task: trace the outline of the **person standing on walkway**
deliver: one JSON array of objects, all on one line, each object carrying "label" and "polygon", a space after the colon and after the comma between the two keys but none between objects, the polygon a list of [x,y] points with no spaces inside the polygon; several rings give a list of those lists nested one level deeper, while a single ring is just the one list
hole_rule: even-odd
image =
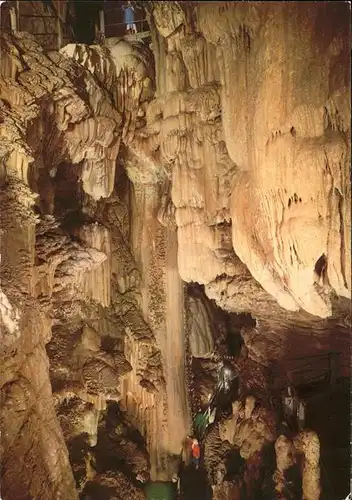
[{"label": "person standing on walkway", "polygon": [[124,11],[124,23],[126,26],[127,34],[133,33],[136,34],[137,32],[137,28],[135,22],[135,10],[133,6],[131,0],[126,3],[128,4],[123,7]]},{"label": "person standing on walkway", "polygon": [[194,437],[191,448],[192,450],[192,462],[196,469],[200,468],[199,467],[200,461],[200,446],[198,440],[195,438]]}]

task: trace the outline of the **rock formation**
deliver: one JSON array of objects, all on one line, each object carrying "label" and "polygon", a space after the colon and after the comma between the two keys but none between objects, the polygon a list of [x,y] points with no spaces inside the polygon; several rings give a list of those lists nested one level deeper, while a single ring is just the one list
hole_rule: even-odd
[{"label": "rock formation", "polygon": [[[27,22],[22,31],[1,34],[0,115],[1,281],[1,417],[2,495],[4,499],[99,498],[141,498],[144,481],[169,481],[178,468],[185,436],[192,432],[192,414],[205,404],[216,383],[218,360],[226,355],[241,376],[232,414],[221,413],[205,439],[204,461],[215,498],[275,498],[283,499],[302,494],[308,500],[319,499],[322,487],[318,456],[327,452],[314,428],[290,435],[281,432],[280,391],[289,383],[299,386],[323,379],[333,369],[329,351],[340,353],[333,377],[348,377],[351,276],[350,94],[348,5],[340,3],[226,2],[143,2],[150,28],[151,46],[116,36],[99,45],[76,44],[69,32],[64,1],[59,14],[69,42],[58,52],[50,46],[51,23],[47,5],[23,1],[25,12],[35,13],[49,35],[42,44],[34,33],[39,24]],[[314,356],[307,375],[290,359]]]}]

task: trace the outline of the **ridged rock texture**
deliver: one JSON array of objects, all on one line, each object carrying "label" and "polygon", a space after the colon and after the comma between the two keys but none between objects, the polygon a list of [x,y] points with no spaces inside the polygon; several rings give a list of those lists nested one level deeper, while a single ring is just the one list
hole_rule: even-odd
[{"label": "ridged rock texture", "polygon": [[[324,318],[332,313],[331,293],[350,298],[350,228],[349,129],[350,124],[347,25],[341,22],[344,9],[329,4],[317,5],[308,2],[299,8],[293,3],[248,4],[199,2],[196,6],[197,29],[176,29],[182,24],[181,7],[177,2],[167,10],[170,19],[160,12],[166,5],[155,3],[155,21],[161,34],[167,36],[166,65],[175,68],[171,74],[164,70],[165,87],[159,100],[149,105],[148,124],[154,143],[157,135],[164,160],[172,171],[172,200],[175,205],[179,247],[178,263],[181,277],[187,281],[198,281],[211,290],[220,288],[218,281],[224,281],[222,305],[239,310],[237,287],[247,268],[255,280],[284,308],[291,311],[300,309]],[[175,33],[163,32],[173,24]],[[324,266],[315,266],[323,255]]]},{"label": "ridged rock texture", "polygon": [[[280,432],[278,411],[272,400],[288,380],[308,382],[303,372],[298,374],[286,359],[335,351],[340,353],[337,376],[349,376],[349,349],[351,270],[350,94],[348,4],[332,2],[144,2],[153,40],[151,46],[111,37],[102,46],[70,43],[58,51],[43,50],[35,37],[23,32],[1,35],[0,116],[1,277],[1,418],[2,496],[3,500],[100,498],[143,499],[141,484],[148,480],[171,480],[187,434],[192,432],[191,418],[216,385],[216,355],[235,355],[234,367],[242,374],[232,415],[224,415],[206,437],[204,456],[215,499],[256,499],[263,490],[269,499],[288,499],[301,494],[308,500],[319,500],[321,489],[319,459],[332,445],[309,429],[288,437]],[[309,372],[318,377],[326,368],[323,357]],[[33,2],[23,2],[29,12],[38,11]],[[291,491],[291,472],[300,488]],[[229,348],[231,338],[238,347]]]}]

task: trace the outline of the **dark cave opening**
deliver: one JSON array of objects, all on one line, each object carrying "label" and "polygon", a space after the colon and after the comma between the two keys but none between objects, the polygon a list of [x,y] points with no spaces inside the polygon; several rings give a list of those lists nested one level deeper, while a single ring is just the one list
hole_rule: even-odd
[{"label": "dark cave opening", "polygon": [[216,408],[216,420],[222,419],[232,416],[232,403],[239,397],[240,387],[240,376],[234,376],[227,390],[218,390],[219,384],[219,375],[222,367],[237,375],[238,371],[235,361],[239,359],[244,343],[240,332],[243,327],[250,328],[256,326],[256,320],[249,314],[243,314],[229,313],[217,306],[215,302],[207,297],[204,290],[204,286],[192,282],[188,287],[188,296],[199,299],[205,306],[211,326],[213,335],[214,350],[209,358],[193,357],[192,362],[193,389],[192,396],[193,412],[205,411],[209,404]]},{"label": "dark cave opening", "polygon": [[[84,434],[72,442],[70,447],[72,459],[76,458],[82,460],[82,452],[86,457],[88,450],[94,458],[94,468],[98,476],[102,475],[107,478],[111,475],[111,487],[105,484],[101,484],[93,478],[86,483],[80,497],[85,500],[96,499],[110,499],[117,490],[112,481],[116,480],[114,473],[122,473],[134,487],[141,489],[143,484],[136,479],[140,467],[146,476],[150,466],[144,439],[137,429],[132,426],[127,420],[118,403],[114,402],[109,402],[106,410],[101,414],[99,422],[97,443],[94,447],[90,448],[85,443],[86,439]],[[79,469],[75,475],[76,481],[80,478]]]},{"label": "dark cave opening", "polygon": [[230,480],[242,474],[245,466],[245,460],[241,457],[238,449],[231,449],[225,456],[225,462],[227,473],[224,479]]},{"label": "dark cave opening", "polygon": [[284,492],[287,496],[287,498],[297,499],[298,500],[302,498],[303,491],[302,488],[302,478],[301,469],[302,467],[299,459],[298,463],[286,470],[284,474],[285,478],[285,487]]},{"label": "dark cave opening", "polygon": [[238,398],[239,392],[239,379],[235,378],[231,383],[230,391],[226,392],[221,392],[217,400],[218,414],[217,418],[221,419],[230,417],[232,414],[232,403]]},{"label": "dark cave opening", "polygon": [[93,482],[88,482],[81,496],[81,500],[111,500],[114,496],[116,489],[114,486],[111,487]]},{"label": "dark cave opening", "polygon": [[181,485],[181,499],[186,500],[210,500],[213,498],[212,489],[209,483],[206,471],[200,467],[197,471],[194,467],[188,467],[183,471],[181,476],[182,480]]},{"label": "dark cave opening", "polygon": [[314,268],[315,273],[320,277],[323,277],[326,271],[327,267],[327,259],[325,255],[326,254],[322,254],[317,261]]},{"label": "dark cave opening", "polygon": [[250,314],[246,313],[237,314],[228,312],[222,309],[216,304],[214,300],[210,299],[206,296],[204,286],[197,283],[189,283],[187,289],[189,297],[196,297],[202,300],[205,304],[209,313],[213,328],[215,349],[221,357],[235,357],[239,356],[243,343],[241,332],[241,327],[255,327],[256,321]]},{"label": "dark cave opening", "polygon": [[228,352],[228,356],[235,357],[239,356],[242,347],[244,343],[241,334],[241,328],[246,326],[247,327],[256,327],[256,320],[249,314],[242,313],[244,314],[227,313],[224,311],[222,311],[227,331],[225,343],[227,347]]},{"label": "dark cave opening", "polygon": [[118,425],[122,425],[124,428],[124,435],[129,439],[138,445],[141,449],[145,449],[145,441],[143,437],[139,431],[129,423],[124,412],[121,409],[119,403],[113,402],[109,402],[105,415],[106,428],[109,432],[113,429]]},{"label": "dark cave opening", "polygon": [[243,346],[243,342],[242,338],[237,335],[233,335],[230,330],[227,333],[226,341],[228,348],[228,354],[233,357],[237,356],[239,354],[242,344]]},{"label": "dark cave opening", "polygon": [[349,491],[350,474],[351,466],[350,448],[349,444],[350,440],[350,395],[351,385],[349,377],[345,377],[338,380],[336,385],[331,385],[311,396],[307,401],[307,426],[319,434],[320,444],[320,458],[322,489],[322,500],[340,500],[348,495]]},{"label": "dark cave opening", "polygon": [[[148,475],[150,465],[144,440],[139,431],[128,422],[118,403],[112,402],[108,403],[107,409],[100,414],[98,426],[98,437],[97,444],[93,447],[89,445],[89,437],[87,433],[81,433],[73,437],[69,437],[72,430],[70,421],[65,416],[68,411],[76,406],[79,401],[75,398],[61,404],[59,413],[63,419],[61,423],[64,427],[69,456],[76,483],[80,492],[80,498],[85,499],[111,498],[116,490],[114,483],[117,474],[121,474],[135,487],[139,489],[143,486],[136,478],[139,468],[143,469],[144,475]],[[94,479],[94,475],[111,478],[111,487],[107,484],[102,484]],[[95,471],[92,478],[87,480],[87,463]],[[137,455],[136,461],[133,459]]]},{"label": "dark cave opening", "polygon": [[80,180],[81,166],[64,163],[62,163],[57,166],[55,178],[55,190],[54,199],[55,215],[59,216],[59,217],[69,212],[71,213],[80,211],[82,204],[83,195]]},{"label": "dark cave opening", "polygon": [[[64,152],[63,144],[54,144],[58,137],[64,137],[66,130],[60,130],[60,135],[57,137],[55,120],[57,109],[37,121],[31,122],[30,127],[32,132],[29,132],[26,141],[32,150],[35,160],[28,168],[29,186],[39,196],[34,207],[34,211],[39,217],[48,214],[54,217],[42,217],[43,223],[37,232],[38,245],[34,248],[28,237],[32,234],[31,230],[27,231],[26,222],[19,216],[26,215],[26,212],[20,205],[28,200],[21,200],[21,190],[16,194],[20,203],[16,207],[9,197],[9,228],[5,228],[6,245],[8,245],[9,253],[20,256],[27,267],[25,287],[22,287],[24,279],[19,280],[19,286],[17,285],[17,276],[7,284],[11,293],[24,290],[23,297],[27,307],[36,314],[38,312],[38,324],[36,324],[37,319],[25,309],[22,321],[25,329],[19,344],[11,346],[11,356],[13,351],[14,359],[9,359],[9,377],[17,377],[22,372],[28,373],[28,387],[33,382],[33,389],[28,389],[28,394],[24,394],[22,404],[20,391],[14,392],[12,405],[15,408],[18,399],[18,408],[15,413],[15,418],[10,414],[13,423],[13,438],[6,451],[8,454],[5,459],[7,468],[9,463],[14,468],[10,479],[14,480],[14,484],[21,484],[24,498],[33,492],[33,496],[39,497],[42,491],[45,491],[43,498],[51,498],[53,492],[62,498],[59,483],[63,476],[62,471],[60,471],[62,450],[58,453],[54,464],[54,475],[48,466],[50,464],[45,455],[47,452],[50,456],[51,446],[44,446],[38,452],[35,446],[37,442],[45,442],[43,436],[45,436],[45,418],[48,418],[50,432],[52,432],[52,445],[62,446],[62,439],[55,444],[55,439],[62,431],[69,450],[69,458],[81,497],[87,500],[123,498],[124,500],[132,500],[128,493],[125,496],[114,486],[109,486],[109,484],[119,484],[113,475],[119,473],[127,478],[131,490],[135,485],[141,494],[142,489],[141,482],[137,481],[135,462],[130,457],[137,456],[145,470],[149,470],[149,460],[154,460],[154,436],[153,430],[160,428],[158,426],[147,428],[148,436],[144,438],[138,429],[128,422],[129,419],[134,422],[141,419],[138,425],[144,428],[143,418],[140,413],[131,416],[138,404],[134,399],[128,414],[123,412],[119,404],[114,402],[107,403],[107,410],[100,412],[100,420],[98,425],[99,440],[95,446],[92,445],[91,437],[96,430],[96,419],[92,425],[84,421],[88,411],[97,415],[99,413],[92,403],[86,403],[87,395],[82,393],[80,380],[83,375],[80,373],[77,375],[66,367],[65,358],[69,358],[72,350],[72,359],[76,360],[75,346],[79,343],[81,332],[77,333],[76,323],[90,325],[90,322],[95,325],[99,323],[97,330],[101,339],[99,356],[118,353],[126,356],[127,365],[127,349],[124,351],[124,331],[126,331],[124,321],[128,323],[128,313],[137,311],[139,315],[141,304],[146,295],[150,295],[150,309],[154,308],[160,297],[157,293],[154,294],[155,289],[159,292],[163,288],[153,284],[146,292],[149,274],[154,274],[154,271],[169,273],[170,267],[167,265],[165,270],[163,260],[159,260],[158,245],[154,253],[151,252],[151,264],[148,259],[143,260],[139,240],[134,249],[131,241],[139,236],[134,236],[135,227],[140,223],[135,220],[140,215],[145,215],[149,195],[148,190],[137,193],[142,195],[140,199],[130,194],[142,188],[129,180],[123,168],[117,168],[115,180],[115,189],[110,197],[97,202],[82,189],[81,165],[61,163],[63,157],[68,158]],[[258,328],[245,333],[245,328],[250,330],[256,326],[256,322],[250,314],[228,313],[220,308],[206,296],[203,286],[194,284],[188,286],[189,295],[197,296],[205,304],[205,310],[208,311],[212,342],[209,342],[210,347],[203,357],[192,356],[191,362],[187,353],[190,368],[185,375],[184,365],[182,365],[180,384],[175,388],[174,392],[178,391],[180,385],[186,394],[185,378],[192,388],[189,395],[194,405],[201,404],[205,407],[207,398],[217,386],[220,361],[225,361],[234,368],[239,369],[240,377],[232,381],[230,390],[220,394],[216,404],[218,411],[215,422],[212,425],[209,434],[214,432],[215,427],[218,432],[220,425],[232,414],[232,402],[237,399],[242,404],[248,395],[255,395],[256,398],[255,412],[267,403],[266,397],[272,399],[274,397],[270,387],[266,392],[266,373],[263,367],[268,359],[277,360],[281,370],[280,375],[275,378],[285,388],[291,380],[297,385],[295,388],[300,397],[307,402],[306,425],[305,429],[313,429],[319,435],[321,456],[320,456],[322,495],[321,500],[340,500],[348,495],[350,464],[349,443],[350,443],[350,408],[349,409],[350,383],[347,377],[343,378],[330,373],[316,353],[318,351],[327,352],[328,346],[340,341],[335,339],[341,338],[343,333],[347,338],[346,331],[348,327],[340,325],[349,320],[346,317],[338,317],[334,309],[332,318],[319,318],[319,321],[304,315],[304,311],[297,312],[297,315],[285,310],[278,311],[276,303],[273,305],[273,297],[265,296],[263,290],[255,291],[254,286],[260,288],[262,283],[256,283],[249,269],[248,288],[237,290],[233,287],[236,301],[236,310],[250,310],[258,318]],[[166,107],[157,114],[158,121],[166,124],[168,107],[169,89],[180,85],[180,89],[176,89],[172,93],[173,100],[177,94],[182,95],[182,108],[184,103],[183,96],[187,96],[187,126],[191,116],[199,114],[195,104],[194,111],[188,112],[192,109],[193,102],[190,97],[205,90],[209,83],[215,90],[215,86],[224,87],[216,80],[221,79],[226,84],[221,68],[217,66],[216,58],[211,57],[213,50],[222,51],[223,49],[215,40],[214,44],[208,43],[209,36],[202,32],[202,28],[197,16],[202,10],[199,3],[196,8],[193,8],[193,2],[176,2],[178,7],[185,5],[185,9],[189,9],[189,17],[180,20],[180,27],[166,37],[163,36],[171,26],[165,26],[159,30],[163,20],[167,23],[167,12],[159,13],[159,19],[156,16],[153,22],[153,48],[155,55],[158,56],[158,72],[163,73],[164,79],[160,79],[166,85],[158,87],[164,104],[161,107]],[[111,281],[112,288],[114,288],[111,309],[108,311],[103,307],[94,303],[95,299],[92,299],[87,295],[87,300],[82,299],[81,304],[77,304],[77,310],[73,306],[71,316],[69,314],[65,317],[65,311],[69,311],[69,305],[75,306],[76,299],[72,294],[65,298],[63,292],[59,298],[60,286],[69,275],[64,275],[65,265],[58,264],[60,267],[58,272],[55,271],[56,256],[57,262],[66,257],[64,250],[62,252],[59,248],[55,257],[54,251],[56,251],[55,238],[58,233],[60,236],[65,233],[65,237],[69,236],[71,241],[68,242],[71,251],[71,242],[77,242],[80,226],[88,222],[104,225],[112,235],[111,260],[111,276],[106,281]],[[323,22],[320,23],[319,18],[315,19],[316,41],[319,42],[313,47],[315,50],[311,59],[307,58],[311,70],[305,84],[306,91],[309,95],[311,87],[316,87],[316,81],[320,90],[324,87],[324,77],[329,79],[325,91],[320,93],[330,97],[330,94],[343,87],[342,83],[347,83],[348,77],[345,76],[347,64],[343,64],[346,51],[344,38],[348,35],[342,26],[341,17],[336,15],[326,19],[325,11],[326,7],[322,7]],[[227,469],[226,479],[247,482],[248,485],[255,483],[255,487],[249,492],[246,490],[246,483],[236,498],[241,497],[241,499],[272,500],[274,488],[272,476],[277,468],[274,444],[260,450],[256,457],[249,457],[248,461],[241,457],[237,444],[227,453],[217,453],[217,458],[225,455],[225,464]],[[99,18],[99,11],[103,5],[116,5],[116,13],[105,21],[111,27],[106,31],[106,36],[125,36],[125,26],[123,24],[122,2],[112,1],[93,1],[73,0],[72,3],[77,13],[69,12],[71,19],[66,18],[67,23],[74,27],[74,41],[89,44],[93,43],[97,38],[97,23]],[[15,52],[16,44],[22,48],[19,50],[18,61],[14,65],[16,67],[15,89],[10,84],[8,93],[9,101],[5,100],[5,118],[7,113],[21,111],[23,106],[23,116],[28,116],[22,102],[21,92],[17,92],[23,87],[27,76],[32,79],[32,83],[36,81],[34,63],[31,63],[32,54],[22,47],[21,37],[25,41],[24,28],[13,49],[6,54],[4,65],[5,73],[13,63],[7,64],[7,56],[10,62],[15,59],[11,51]],[[136,161],[138,165],[146,170],[151,166],[140,158],[150,153],[159,165],[159,153],[160,153],[160,163],[163,162],[164,150],[166,151],[160,138],[163,134],[154,135],[153,150],[149,144],[149,130],[142,136],[143,149],[137,139],[140,139],[139,134],[144,134],[147,126],[149,129],[149,116],[146,115],[146,110],[151,110],[155,102],[150,101],[146,90],[142,92],[140,101],[143,101],[143,109],[137,111],[144,118],[137,115],[134,147],[121,145],[117,165],[122,158],[124,148],[133,149],[136,148]],[[291,499],[302,499],[302,464],[303,464],[303,456],[300,457],[297,464],[285,472],[286,490],[282,494]],[[319,292],[329,292],[329,290],[322,290],[324,283],[327,283],[328,256],[329,260],[329,268],[333,269],[333,259],[331,257],[335,250],[329,246],[329,255],[319,253],[309,260],[314,271]],[[343,122],[343,111],[339,98],[336,102],[336,110],[328,103],[329,112],[325,109],[327,127],[331,129],[328,134],[320,136],[329,140],[335,149],[334,142],[339,133],[345,139],[345,133],[339,129]],[[191,468],[188,479],[189,479],[190,493],[185,498],[206,500],[208,494],[212,496],[206,476],[206,470],[195,471]],[[316,213],[308,207],[309,200],[314,204],[320,203],[326,196],[317,190],[314,191],[319,183],[311,183],[309,189],[313,191],[307,194],[302,186],[302,192],[295,193],[288,201],[289,212],[299,208],[302,198],[308,214]],[[53,373],[51,381],[55,404],[60,398],[67,398],[56,408],[59,424],[55,427],[56,418],[49,414],[45,414],[53,404],[44,405],[41,399],[41,388],[45,388],[45,380],[49,369]],[[232,89],[226,89],[227,102],[221,103],[220,95],[220,113],[216,111],[218,119],[223,111],[224,126],[227,130],[224,138],[219,144],[223,145],[223,149],[227,149],[232,159],[234,149],[239,145],[234,144],[230,150],[230,142],[227,143],[227,138],[230,137],[233,124],[226,120],[226,109],[229,109],[233,103]],[[30,92],[30,85],[27,79],[28,101],[30,107],[50,109],[54,95],[55,99],[60,95],[61,83],[58,80],[53,87],[53,95],[46,98],[36,97],[34,92]],[[202,43],[208,52],[204,52],[208,63],[207,76],[197,66],[197,78],[202,82],[201,86],[190,84],[191,71],[188,66],[193,66],[186,60],[185,55],[189,60],[196,61],[202,49]],[[344,211],[345,193],[336,189],[336,194],[339,197],[340,221],[342,226],[339,229],[341,237],[340,257],[342,267],[346,257],[345,252],[348,252],[344,226],[346,215]],[[208,214],[212,217],[210,205],[216,206],[218,200],[212,197],[212,190],[207,188],[209,179],[206,177],[211,169],[206,163],[206,151],[201,150],[204,159],[201,172],[205,172],[204,182],[202,177],[199,182],[200,190],[204,183]],[[227,189],[230,191],[233,181],[230,173],[227,173],[227,157],[224,155],[224,167],[218,176],[217,168],[222,165],[222,162],[216,161],[216,181],[213,175],[211,180],[220,197],[222,194],[222,180],[229,176]],[[49,368],[40,371],[40,365],[34,367],[33,376],[30,363],[34,357],[48,340],[50,333],[53,339],[47,344],[47,352],[49,354]],[[94,97],[90,95],[85,85],[83,74],[77,70],[77,74],[72,76],[72,89],[78,89],[80,97],[85,102]],[[77,292],[79,288],[88,288],[90,290],[100,286],[99,281],[105,281],[99,278],[95,268],[91,275],[84,276],[85,286],[77,279]],[[182,138],[190,142],[188,160],[194,160],[195,163],[197,158],[193,158],[193,124],[192,124],[192,134],[187,133],[190,131],[188,128],[182,134],[179,126],[175,138],[177,141]],[[287,354],[290,357],[302,354],[306,366],[303,370],[301,361],[290,370],[292,359],[284,360],[280,351],[282,343],[287,342]],[[36,461],[32,470],[26,470],[27,463],[33,460],[21,460],[21,445],[24,450],[28,444],[32,447],[32,444]],[[173,174],[177,169],[174,166],[179,160],[179,166],[184,174],[187,166],[183,162],[181,157],[173,161],[166,173],[172,173],[172,189],[184,188],[183,182],[178,185]],[[222,282],[219,276],[219,282],[216,280],[214,294],[219,304],[224,304],[224,307],[231,307],[230,301],[226,302],[228,298],[226,291],[221,291]],[[132,276],[136,283],[134,286],[120,288],[128,289],[128,293],[118,295],[116,283],[120,278],[126,282]],[[40,240],[42,227],[46,229],[45,219],[59,223],[59,230],[51,230],[49,224],[47,239]],[[301,141],[305,141],[302,133],[302,127],[297,132],[293,126],[289,132],[300,141],[292,141],[292,137],[284,137],[293,142],[294,147],[300,147]],[[311,20],[314,20],[313,7],[309,7],[310,15],[307,16],[307,22],[298,24],[297,32],[304,33]],[[271,47],[271,40],[251,39],[251,50],[263,46],[263,41],[265,42],[265,47]],[[159,354],[163,362],[160,366],[165,369],[165,374],[174,359],[170,360],[170,351],[163,358],[163,353]],[[43,461],[46,477],[50,477],[48,483],[52,482],[52,489],[45,490],[44,476],[39,475],[40,469],[43,469],[41,461]],[[60,59],[59,63],[56,63],[56,57],[50,54],[50,66],[53,75],[56,78],[56,66],[64,62]],[[23,408],[34,410],[29,412],[27,421],[17,425],[17,419],[20,418]],[[226,60],[227,55],[224,50],[222,57],[225,63],[220,65],[228,69],[228,78],[231,82],[232,74],[231,64],[228,65]],[[149,220],[142,219],[140,233],[144,236],[149,231]],[[46,260],[44,252],[40,254],[42,241],[50,247],[52,245],[51,253]],[[102,104],[101,109],[95,109],[90,116],[92,120],[105,113],[104,104]],[[4,160],[4,165],[0,165],[0,187],[5,180],[6,159]],[[12,274],[12,270],[22,273],[22,262],[14,261],[13,267],[9,267]],[[325,60],[321,61],[313,59],[320,51],[328,57],[328,53],[336,52]],[[38,277],[38,282],[36,282],[36,291],[38,295],[32,293],[31,283],[27,286],[27,274],[29,280],[34,281]],[[179,68],[185,71],[185,83],[178,85]],[[234,66],[238,79],[234,78],[232,82],[241,81],[242,67]],[[170,293],[172,302],[174,296],[180,292],[171,284],[167,293]],[[248,305],[238,304],[247,293],[252,301]],[[239,184],[237,176],[239,174],[237,165],[228,164],[229,168],[235,168],[236,182],[233,185],[237,187]],[[319,226],[328,225],[328,220],[318,213]],[[137,380],[136,384],[148,388],[148,372],[142,382]],[[14,493],[16,487],[12,491],[9,487],[9,496],[5,492],[6,498],[19,498],[21,496]],[[8,180],[10,181],[13,174],[11,170],[15,166],[20,167],[18,158],[15,165],[9,165]],[[226,17],[230,11],[229,3],[227,7],[220,7],[223,17]],[[330,68],[319,81],[319,67]],[[264,250],[265,256],[263,260],[269,259],[271,248],[268,246]],[[36,351],[30,352],[30,342],[39,339],[35,346]],[[224,229],[224,234],[228,223],[213,224],[219,229]],[[32,419],[32,413],[40,415],[38,429],[36,428],[36,419]],[[174,230],[179,232],[175,239],[178,245],[181,245],[180,228]],[[300,71],[295,72],[297,75],[297,93],[302,82],[300,82]],[[299,265],[303,264],[294,246],[290,250],[294,251]],[[28,9],[36,5],[36,2],[17,2],[17,4],[28,4]],[[37,268],[30,274],[29,267],[32,266],[32,255]],[[146,449],[146,440],[151,443],[150,449],[152,452],[149,457]],[[105,357],[112,366],[115,362],[117,366],[120,358],[116,361],[107,356]],[[171,16],[173,23],[177,24],[179,21],[174,11]],[[209,103],[207,94],[204,94],[204,102],[200,101],[207,108]],[[161,454],[157,456],[164,465],[168,460]],[[235,225],[235,207],[229,209]],[[115,334],[114,328],[122,334],[117,340],[116,337],[108,337]],[[97,392],[89,393],[90,401],[95,400]],[[71,495],[69,483],[66,492],[63,493],[63,497]],[[313,146],[321,145],[320,139],[309,143]],[[5,96],[7,92],[6,86],[11,82],[7,77],[4,85]],[[293,438],[299,429],[295,428],[288,436]],[[192,171],[193,181],[199,176],[195,169]],[[317,362],[309,359],[309,352],[312,351]],[[61,335],[62,343],[55,344],[55,338]],[[96,479],[90,475],[90,466],[97,475]],[[54,6],[53,0],[42,0],[46,4]],[[249,198],[247,216],[253,207]],[[241,141],[241,124],[238,123],[239,135],[236,136]],[[214,129],[210,128],[210,118],[204,126],[211,131]],[[301,14],[292,16],[292,20],[299,19],[302,20]],[[223,445],[222,451],[230,442],[225,440],[220,444]],[[202,326],[203,317],[199,313],[198,323]],[[296,67],[293,56],[290,65],[294,70]],[[93,372],[93,379],[100,374],[98,369]],[[149,4],[157,11],[158,2]],[[114,22],[120,23],[119,28],[111,28]],[[67,130],[73,131],[75,127],[71,122]],[[170,61],[180,62],[180,66],[169,64]],[[114,392],[108,393],[107,397],[117,397]],[[271,30],[259,30],[262,33],[271,34]],[[71,266],[73,258],[68,262],[67,269],[73,268]],[[58,371],[53,372],[52,367],[57,363]],[[49,399],[50,396],[50,381],[47,381]],[[41,69],[37,75],[39,80],[43,76]],[[247,236],[248,227],[243,228],[243,234]],[[11,137],[9,129],[9,139],[13,141],[16,147],[16,140]],[[110,266],[104,266],[104,269],[109,267],[104,276],[110,273]],[[171,392],[167,393],[171,384],[165,387],[168,398]],[[339,155],[341,171],[342,171],[342,155]],[[174,267],[179,285],[179,276],[177,275],[177,265]],[[308,43],[305,45],[305,53],[308,55]],[[254,63],[254,58],[248,59],[248,64]],[[154,85],[154,75],[148,74]],[[251,118],[249,115],[247,122],[251,128]],[[221,245],[227,245],[227,239],[221,241]],[[170,314],[176,323],[178,316]],[[157,435],[158,444],[164,438]],[[30,459],[33,451],[28,449],[28,456]],[[67,463],[62,467],[64,471],[69,468]],[[272,18],[280,23],[280,19],[273,15]],[[259,233],[265,232],[264,226],[259,229]],[[46,319],[53,320],[53,328]],[[193,44],[197,43],[197,53],[194,50]],[[186,324],[189,318],[180,318]],[[63,379],[56,379],[57,374],[62,375]],[[305,75],[307,68],[302,68],[302,74]],[[144,265],[147,263],[148,272],[144,271]],[[122,117],[126,125],[129,118]],[[260,62],[261,52],[258,51],[258,61]],[[201,147],[202,140],[194,145]],[[219,72],[211,67],[213,62]],[[51,73],[47,74],[49,83],[51,79]],[[260,214],[258,214],[258,227],[260,226]],[[133,169],[128,166],[130,177]],[[126,95],[122,94],[121,101],[125,100]],[[191,259],[194,254],[189,252],[188,257]],[[342,297],[336,297],[341,305]],[[130,272],[129,266],[137,268]],[[314,151],[309,151],[309,156],[314,155]],[[180,336],[182,345],[185,336]],[[250,440],[256,431],[253,431],[249,437]],[[79,271],[81,277],[86,270]],[[262,326],[264,320],[267,322],[266,327]],[[67,338],[68,348],[63,340]],[[226,25],[222,34],[226,35]],[[67,78],[71,81],[71,76],[67,73]],[[23,131],[28,124],[23,123]],[[334,177],[335,173],[332,170],[329,172]],[[11,273],[6,269],[6,277]],[[194,280],[199,277],[194,272]],[[99,481],[104,476],[105,483]],[[306,233],[309,233],[309,224],[307,226]],[[109,258],[110,250],[105,251]],[[325,169],[330,170],[328,162]],[[16,2],[4,2],[9,4],[15,4]],[[43,79],[43,88],[47,90]],[[312,102],[316,102],[312,93]],[[224,254],[219,251],[222,260]],[[294,265],[294,259],[291,258],[291,264]],[[53,280],[50,273],[53,268]],[[216,289],[219,284],[219,296]],[[60,334],[56,322],[61,328]],[[23,353],[22,345],[27,349]],[[19,468],[16,470],[16,463],[19,463]],[[66,92],[71,87],[65,86]],[[89,244],[82,242],[82,247]],[[114,387],[118,387],[119,382],[115,383]],[[40,86],[38,86],[38,95],[40,94]],[[187,209],[190,203],[185,202]],[[20,122],[20,114],[16,115]],[[126,206],[118,210],[116,207]],[[138,362],[136,364],[136,370],[139,368]],[[276,45],[281,43],[278,38]],[[233,442],[239,443],[234,437]],[[4,45],[7,51],[7,41]],[[250,68],[255,73],[255,67]],[[115,126],[119,127],[117,119]],[[214,151],[217,143],[214,141]],[[244,212],[240,210],[239,217]],[[7,258],[12,266],[12,260]],[[30,434],[33,428],[33,438]],[[42,59],[39,55],[37,62]],[[110,100],[106,100],[110,107]],[[248,137],[252,137],[249,130]],[[46,272],[46,265],[50,271]],[[188,23],[191,21],[191,30]],[[204,137],[204,146],[207,144]],[[185,357],[182,349],[182,358]],[[344,268],[342,274],[347,272]],[[335,331],[340,328],[342,332]],[[346,348],[344,356],[348,353]],[[280,398],[278,406],[282,403]],[[83,433],[82,428],[88,432]],[[246,472],[247,461],[249,465]],[[234,91],[234,96],[239,94]],[[268,124],[271,122],[269,115]],[[111,151],[106,151],[107,156]],[[246,31],[244,34],[246,37],[248,34]],[[221,41],[221,33],[218,42]],[[134,44],[134,50],[138,44]],[[136,82],[132,82],[132,88]],[[328,171],[322,174],[328,175]],[[17,358],[21,358],[17,364]],[[28,437],[25,434],[29,430]],[[138,261],[139,252],[141,257]],[[159,95],[156,100],[158,104]],[[276,149],[274,144],[272,150]],[[9,183],[11,190],[13,186]],[[339,47],[342,38],[342,45]],[[313,79],[310,80],[310,73]],[[75,156],[80,159],[82,156]],[[138,161],[141,159],[141,166]],[[345,279],[345,286],[348,287]],[[343,349],[338,346],[341,352]],[[240,380],[243,387],[240,387]],[[47,63],[43,63],[45,68]],[[110,95],[110,90],[106,92]],[[138,279],[134,277],[138,274]],[[155,328],[148,324],[152,329]],[[44,389],[42,392],[45,397]],[[131,126],[133,125],[131,117]],[[246,345],[244,346],[244,337]],[[326,213],[318,208],[323,213]]]},{"label": "dark cave opening", "polygon": [[72,463],[72,469],[77,487],[79,489],[81,489],[85,481],[86,475],[86,457],[88,453],[90,448],[88,443],[87,434],[83,433],[71,439],[67,442],[67,447],[69,454],[70,465]]},{"label": "dark cave opening", "polygon": [[92,44],[95,38],[95,26],[98,20],[99,12],[101,8],[103,2],[99,1],[86,1],[74,0],[75,12],[76,13],[75,20],[73,28],[75,35],[76,42],[86,44]]}]

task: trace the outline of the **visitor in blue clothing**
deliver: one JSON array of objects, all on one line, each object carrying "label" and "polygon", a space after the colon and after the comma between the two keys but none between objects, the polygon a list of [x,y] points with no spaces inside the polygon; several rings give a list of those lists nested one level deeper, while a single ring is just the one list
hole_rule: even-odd
[{"label": "visitor in blue clothing", "polygon": [[126,3],[128,4],[123,7],[124,11],[124,24],[126,25],[126,29],[128,34],[131,32],[133,33],[137,33],[137,30],[135,22],[135,11],[131,1],[129,1]]}]

